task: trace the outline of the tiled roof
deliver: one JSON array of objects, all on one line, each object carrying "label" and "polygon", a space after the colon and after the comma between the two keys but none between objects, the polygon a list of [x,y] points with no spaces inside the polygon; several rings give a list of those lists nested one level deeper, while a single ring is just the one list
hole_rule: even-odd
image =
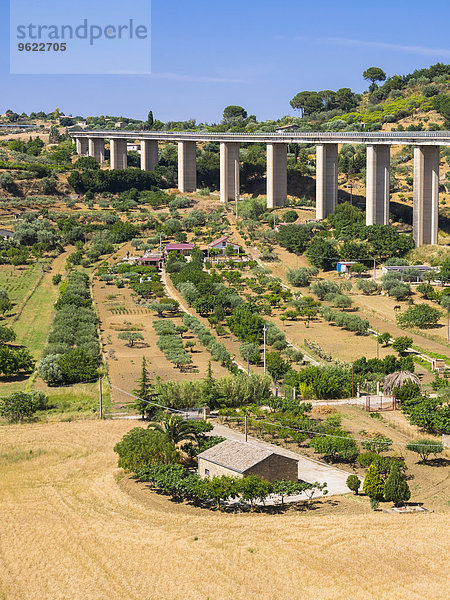
[{"label": "tiled roof", "polygon": [[224,242],[226,242],[228,238],[225,236],[223,236],[215,240],[208,244],[207,248],[212,248],[218,244]]},{"label": "tiled roof", "polygon": [[193,249],[194,245],[195,244],[189,243],[167,243],[165,247],[166,250],[186,250]]},{"label": "tiled roof", "polygon": [[246,443],[233,440],[226,440],[199,454],[198,457],[242,474],[250,468],[266,459],[275,453],[267,449],[256,446],[250,443]]}]

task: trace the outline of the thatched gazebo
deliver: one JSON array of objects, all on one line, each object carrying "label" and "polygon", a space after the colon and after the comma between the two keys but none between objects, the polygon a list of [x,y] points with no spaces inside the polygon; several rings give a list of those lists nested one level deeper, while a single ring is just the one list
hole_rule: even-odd
[{"label": "thatched gazebo", "polygon": [[385,395],[391,395],[394,389],[401,386],[409,381],[410,381],[416,384],[420,387],[420,382],[418,377],[414,374],[408,371],[400,371],[389,374],[384,380],[383,389]]}]

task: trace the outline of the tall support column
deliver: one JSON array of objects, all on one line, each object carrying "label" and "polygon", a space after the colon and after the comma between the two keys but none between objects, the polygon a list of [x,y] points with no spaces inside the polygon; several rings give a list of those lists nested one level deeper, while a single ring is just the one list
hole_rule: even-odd
[{"label": "tall support column", "polygon": [[76,138],[76,151],[78,155],[87,155],[88,153],[88,138]]},{"label": "tall support column", "polygon": [[127,139],[110,139],[110,169],[127,169]]},{"label": "tall support column", "polygon": [[267,143],[267,208],[273,208],[285,206],[287,194],[287,143]]},{"label": "tall support column", "polygon": [[158,163],[158,140],[140,140],[141,156],[141,169],[147,171],[152,171]]},{"label": "tall support column", "polygon": [[196,191],[197,186],[196,157],[196,142],[186,141],[180,141],[178,144],[178,189],[183,193]]},{"label": "tall support column", "polygon": [[89,155],[95,158],[99,163],[103,163],[105,158],[105,146],[104,139],[96,138],[89,138]]},{"label": "tall support column", "polygon": [[416,146],[414,149],[414,186],[413,197],[414,201],[413,216],[413,234],[414,240],[417,246],[428,244],[436,245],[438,242],[438,212],[439,190],[439,170],[440,150],[439,146]]},{"label": "tall support column", "polygon": [[316,218],[319,220],[326,218],[329,214],[333,214],[337,203],[338,181],[338,144],[329,143],[327,144],[317,144],[316,151]]},{"label": "tall support column", "polygon": [[389,208],[390,174],[390,145],[376,144],[378,145],[367,145],[366,193],[366,225],[382,224],[385,225],[389,224]]},{"label": "tall support column", "polygon": [[239,159],[239,143],[231,142],[220,142],[220,200],[225,203],[229,200],[234,200],[237,192],[239,193],[239,187],[240,183],[239,170],[240,166]]}]

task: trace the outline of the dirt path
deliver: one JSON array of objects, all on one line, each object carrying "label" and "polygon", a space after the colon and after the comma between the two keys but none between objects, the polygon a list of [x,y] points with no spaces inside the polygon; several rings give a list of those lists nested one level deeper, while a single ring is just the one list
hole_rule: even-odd
[{"label": "dirt path", "polygon": [[160,600],[232,600],[239,597],[248,600],[290,600],[299,595],[329,600],[348,600],[350,588],[353,600],[415,600],[422,597],[445,598],[448,590],[447,553],[449,538],[449,518],[443,514],[393,515],[370,511],[366,501],[357,497],[331,498],[318,503],[315,510],[289,511],[283,514],[242,513],[238,514],[211,511],[172,501],[129,479],[115,482],[117,458],[111,449],[135,423],[119,421],[88,421],[1,427],[0,432],[1,451],[0,460],[0,597],[9,600]]}]

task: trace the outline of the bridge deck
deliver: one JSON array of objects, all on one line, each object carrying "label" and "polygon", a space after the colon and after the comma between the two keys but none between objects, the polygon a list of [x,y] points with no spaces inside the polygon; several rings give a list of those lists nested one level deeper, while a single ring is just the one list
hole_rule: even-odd
[{"label": "bridge deck", "polygon": [[446,146],[450,145],[450,131],[404,132],[313,132],[281,133],[230,133],[192,132],[112,130],[70,131],[71,138],[83,138],[122,139],[137,140],[144,139],[163,141],[233,142],[250,143],[303,143],[318,144],[325,143],[352,144],[417,145],[429,145]]}]

